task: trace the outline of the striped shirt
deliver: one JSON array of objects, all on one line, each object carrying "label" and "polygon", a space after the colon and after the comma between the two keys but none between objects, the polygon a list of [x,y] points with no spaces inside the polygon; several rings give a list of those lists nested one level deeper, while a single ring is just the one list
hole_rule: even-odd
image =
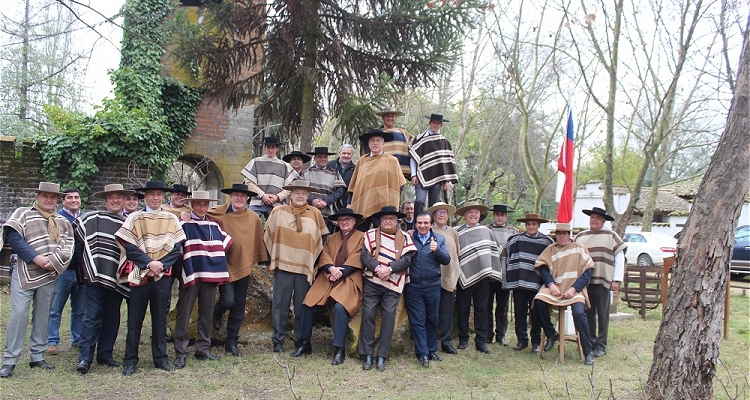
[{"label": "striped shirt", "polygon": [[289,194],[280,194],[283,192],[283,187],[289,185],[293,180],[297,178],[297,174],[291,166],[291,165],[276,157],[272,158],[264,155],[253,159],[245,166],[241,172],[244,178],[244,183],[252,190],[256,188],[263,192],[250,199],[250,206],[261,206],[264,204],[259,196],[266,193],[279,195],[280,199],[279,203],[273,205],[278,206]]},{"label": "striped shirt", "polygon": [[310,185],[313,189],[308,198],[310,203],[314,199],[321,199],[325,201],[328,206],[320,210],[323,216],[328,216],[334,213],[337,209],[337,201],[342,198],[346,192],[346,185],[337,170],[328,167],[322,168],[313,166],[301,172],[299,176],[300,179],[310,182]]},{"label": "striped shirt", "polygon": [[526,233],[522,233],[509,237],[506,247],[508,256],[506,280],[503,289],[518,289],[538,291],[542,284],[541,278],[534,270],[535,263],[538,257],[553,241],[549,236],[537,232],[536,237],[532,237]]},{"label": "striped shirt", "polygon": [[226,251],[233,243],[232,237],[222,230],[216,222],[207,218],[199,219],[193,214],[194,218],[181,224],[187,238],[184,244],[183,264],[181,280],[183,287],[193,286],[196,282],[207,282],[221,284],[230,282],[226,256]]}]

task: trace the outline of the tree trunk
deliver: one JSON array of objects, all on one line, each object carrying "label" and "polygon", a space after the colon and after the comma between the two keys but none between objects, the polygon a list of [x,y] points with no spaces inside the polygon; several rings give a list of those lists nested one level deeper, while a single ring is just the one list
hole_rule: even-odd
[{"label": "tree trunk", "polygon": [[302,72],[303,76],[303,84],[300,129],[300,151],[305,152],[312,151],[312,144],[315,132],[315,105],[316,83],[317,43],[318,13],[319,3],[315,0],[311,0],[304,5],[307,10],[308,19],[304,38],[305,44],[305,58],[303,62]]},{"label": "tree trunk", "polygon": [[22,37],[23,43],[21,51],[22,55],[21,71],[22,69],[19,96],[19,104],[18,115],[20,120],[22,121],[26,120],[28,116],[30,84],[29,70],[30,32],[30,0],[26,0],[25,5],[25,11]]},{"label": "tree trunk", "polygon": [[[669,297],[655,342],[653,354],[654,361],[649,374],[647,389],[651,399],[705,399],[714,397],[713,382],[717,365],[729,261],[734,232],[744,199],[750,187],[750,167],[747,162],[750,158],[750,81],[750,43],[746,28],[744,44],[732,107],[729,112],[728,123],[701,184],[685,228],[679,242],[672,283],[669,289]],[[750,16],[746,25],[750,28]]]}]

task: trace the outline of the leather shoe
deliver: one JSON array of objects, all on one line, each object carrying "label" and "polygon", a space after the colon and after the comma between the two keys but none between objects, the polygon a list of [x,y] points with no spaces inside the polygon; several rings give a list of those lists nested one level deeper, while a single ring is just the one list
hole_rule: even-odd
[{"label": "leather shoe", "polygon": [[47,370],[53,370],[55,367],[53,365],[47,364],[45,360],[39,360],[41,361],[31,362],[29,364],[30,368],[39,368]]},{"label": "leather shoe", "polygon": [[597,350],[593,351],[593,356],[597,358],[604,356],[606,353],[606,351],[600,350]]},{"label": "leather shoe", "polygon": [[429,360],[434,361],[442,361],[442,357],[441,359],[435,352],[430,352],[428,356]]},{"label": "leather shoe", "polygon": [[521,351],[528,347],[528,343],[524,343],[520,342],[513,347],[513,350],[517,351]]},{"label": "leather shoe", "polygon": [[594,357],[593,353],[590,353],[585,356],[584,364],[587,365],[593,365],[594,361]]},{"label": "leather shoe", "polygon": [[508,342],[506,340],[504,336],[498,339],[497,342],[504,346],[508,346]]},{"label": "leather shoe", "polygon": [[475,345],[477,351],[487,354],[491,354],[491,352],[488,348],[486,343],[477,343],[476,346]]},{"label": "leather shoe", "polygon": [[197,360],[204,361],[204,360],[217,361],[221,359],[221,357],[213,354],[209,351],[208,353],[204,354],[196,354],[195,357]]},{"label": "leather shoe", "polygon": [[181,369],[185,368],[186,364],[186,358],[184,357],[176,357],[174,363],[174,368],[177,369]]},{"label": "leather shoe", "polygon": [[549,351],[553,348],[555,344],[559,339],[559,334],[555,332],[555,335],[551,337],[548,338],[545,346],[544,349],[545,352]]},{"label": "leather shoe", "polygon": [[447,343],[449,344],[444,344],[442,345],[442,349],[445,353],[452,354],[457,354],[457,350],[451,345],[453,344]]},{"label": "leather shoe", "polygon": [[273,346],[273,352],[279,353],[283,353],[284,351],[283,345],[280,343],[274,343]]},{"label": "leather shoe", "polygon": [[167,362],[158,366],[155,367],[157,368],[166,371],[170,371],[168,372],[174,371],[174,367]]},{"label": "leather shoe", "polygon": [[384,357],[378,356],[377,358],[376,365],[376,369],[381,372],[385,370],[385,362],[386,358]]},{"label": "leather shoe", "polygon": [[334,347],[335,350],[333,359],[331,364],[335,366],[339,365],[343,363],[345,359],[345,351],[343,347]]},{"label": "leather shoe", "polygon": [[129,376],[133,375],[135,368],[134,366],[124,366],[122,371],[123,375],[128,376]]},{"label": "leather shoe", "polygon": [[1,370],[0,368],[0,378],[7,378],[12,377],[15,366],[16,365],[3,365]]},{"label": "leather shoe", "polygon": [[533,343],[531,352],[535,354],[539,354],[540,352],[540,344],[534,344]]},{"label": "leather shoe", "polygon": [[97,359],[97,364],[101,365],[105,365],[111,367],[117,367],[121,366],[121,364],[112,358],[106,360],[104,359]]},{"label": "leather shoe", "polygon": [[365,355],[362,367],[363,370],[371,370],[373,364],[373,360],[371,355]]},{"label": "leather shoe", "polygon": [[[236,344],[225,344],[225,350],[226,352],[231,354],[236,357],[242,357],[242,354],[238,349]],[[277,353],[276,348],[274,344],[274,351]],[[283,352],[283,347],[281,351]]]},{"label": "leather shoe", "polygon": [[419,358],[419,362],[421,366],[426,368],[429,367],[429,359],[427,356],[423,356]]},{"label": "leather shoe", "polygon": [[297,349],[290,355],[293,357],[299,357],[303,355],[309,355],[312,353],[312,349],[310,341],[306,339],[301,339],[299,342]]},{"label": "leather shoe", "polygon": [[459,341],[457,348],[461,350],[466,349],[468,345],[468,342],[466,341]]},{"label": "leather shoe", "polygon": [[81,360],[78,364],[76,368],[76,371],[81,373],[84,374],[88,372],[89,371],[91,366],[91,361]]}]

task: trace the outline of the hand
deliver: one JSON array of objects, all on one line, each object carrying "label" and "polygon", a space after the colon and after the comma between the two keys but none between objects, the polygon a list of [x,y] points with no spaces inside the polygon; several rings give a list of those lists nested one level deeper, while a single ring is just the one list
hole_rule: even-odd
[{"label": "hand", "polygon": [[620,285],[620,281],[613,281],[611,284],[610,289],[611,291],[615,292],[619,292]]},{"label": "hand", "polygon": [[418,184],[418,179],[416,176],[411,178],[411,181],[414,186],[417,186]]},{"label": "hand", "polygon": [[274,198],[275,196],[271,194],[266,193],[261,196],[261,200],[262,200],[264,204],[272,206],[275,203]]},{"label": "hand", "polygon": [[180,220],[183,221],[190,221],[191,219],[191,215],[189,212],[185,211],[183,211],[180,215]]},{"label": "hand", "polygon": [[380,279],[386,279],[390,276],[391,272],[390,268],[385,266],[380,265],[382,266],[377,267],[375,271],[375,272]]},{"label": "hand", "polygon": [[441,190],[446,191],[450,189],[450,181],[446,181],[442,183],[442,187]]},{"label": "hand", "polygon": [[157,274],[164,271],[165,269],[160,261],[153,261],[148,264],[148,268],[152,273]]},{"label": "hand", "polygon": [[406,232],[408,236],[412,236],[414,231],[413,229],[407,231]]},{"label": "hand", "polygon": [[561,293],[558,287],[555,283],[552,283],[548,288],[551,294],[556,297],[560,297],[561,295]]},{"label": "hand", "polygon": [[343,276],[343,269],[345,268],[333,266],[329,268],[329,273],[330,275],[329,280],[333,282],[337,281],[339,279]]},{"label": "hand", "polygon": [[150,270],[149,271],[146,276],[148,277],[152,277],[156,276],[156,274]]},{"label": "hand", "polygon": [[569,299],[573,298],[576,294],[577,293],[575,289],[575,288],[572,287],[567,290],[566,291],[563,295],[564,298]]},{"label": "hand", "polygon": [[45,270],[49,270],[50,271],[54,269],[47,256],[38,255],[33,259],[33,263],[41,268]]},{"label": "hand", "polygon": [[351,204],[347,204],[346,208],[351,209],[352,209],[352,208]]},{"label": "hand", "polygon": [[432,237],[430,244],[430,249],[433,253],[434,252],[436,251],[438,247],[435,237]]}]

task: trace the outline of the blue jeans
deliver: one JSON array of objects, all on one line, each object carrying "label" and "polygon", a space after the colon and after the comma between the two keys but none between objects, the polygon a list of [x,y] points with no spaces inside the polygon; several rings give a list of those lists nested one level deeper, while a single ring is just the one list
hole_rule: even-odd
[{"label": "blue jeans", "polygon": [[420,181],[415,188],[415,215],[417,215],[424,210],[439,201],[442,187],[442,182],[437,183],[429,187],[424,187]]},{"label": "blue jeans", "polygon": [[71,335],[71,344],[76,344],[79,342],[84,313],[83,304],[84,296],[82,287],[78,285],[75,271],[72,269],[66,269],[57,279],[55,285],[55,292],[49,315],[48,336],[48,345],[58,345],[60,341],[60,335],[59,331],[61,322],[61,316],[65,305],[70,297],[71,307],[70,327]]}]

